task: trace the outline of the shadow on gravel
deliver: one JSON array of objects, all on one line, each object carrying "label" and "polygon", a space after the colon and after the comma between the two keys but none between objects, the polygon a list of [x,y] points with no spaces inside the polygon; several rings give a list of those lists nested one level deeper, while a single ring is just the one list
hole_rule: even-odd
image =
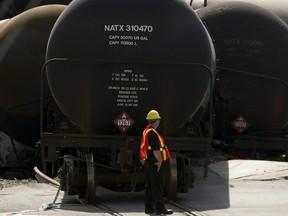
[{"label": "shadow on gravel", "polygon": [[[203,178],[203,167],[195,168],[194,169],[196,177],[194,186],[187,194],[183,194],[179,193],[177,202],[184,206],[191,211],[193,210],[202,211],[229,208],[230,206],[229,189],[229,185],[228,178],[224,178],[209,169],[208,176],[207,178]],[[227,170],[227,176],[229,172],[228,167],[228,163],[225,168],[225,163],[222,169]]]}]

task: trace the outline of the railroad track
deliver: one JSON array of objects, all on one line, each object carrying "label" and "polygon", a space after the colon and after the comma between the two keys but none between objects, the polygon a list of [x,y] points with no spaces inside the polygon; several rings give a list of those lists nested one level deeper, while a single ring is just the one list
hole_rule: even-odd
[{"label": "railroad track", "polygon": [[118,211],[113,209],[107,205],[104,204],[99,202],[96,202],[95,204],[97,208],[101,209],[102,210],[107,214],[115,216],[125,216],[119,212]]},{"label": "railroad track", "polygon": [[190,216],[208,216],[195,210],[191,210],[187,208],[179,203],[176,202],[175,204],[174,202],[174,207],[177,209],[179,209],[177,210],[185,215]]},{"label": "railroad track", "polygon": [[[182,214],[180,215],[191,216],[208,216],[206,215],[194,210],[191,210],[178,203],[173,203],[174,211],[175,212]],[[124,214],[121,213],[105,204],[98,202],[94,205],[98,208],[102,210],[107,214],[115,216],[122,216],[127,215],[126,213]],[[153,215],[152,213],[151,215]]]},{"label": "railroad track", "polygon": [[[194,210],[191,210],[178,203],[173,203],[174,211],[175,212],[182,214],[180,215],[191,216],[208,216]],[[104,212],[114,216],[123,216],[127,213],[123,214],[105,204],[97,202],[96,204],[95,204],[97,208],[99,208],[104,211]],[[152,213],[151,215],[153,215]]]},{"label": "railroad track", "polygon": [[[43,173],[36,167],[35,166],[34,170],[36,173],[36,177],[38,181],[48,184],[54,187],[58,188],[58,191],[54,200],[53,203],[48,204],[46,210],[48,210],[52,209],[54,205],[59,192],[59,186],[60,186],[58,182],[54,180],[47,176]],[[105,212],[105,214],[115,216],[122,216],[127,215],[127,212],[123,213],[121,213],[114,207],[112,207],[107,204],[100,202],[96,201],[93,205],[89,205],[93,208],[95,208],[95,213],[100,212]],[[189,216],[208,216],[195,210],[192,210],[186,207],[180,203],[174,202],[171,204],[173,205],[173,209],[175,213],[174,215],[177,213],[182,215]],[[86,204],[80,199],[76,196],[73,196],[74,198],[84,205]]]}]

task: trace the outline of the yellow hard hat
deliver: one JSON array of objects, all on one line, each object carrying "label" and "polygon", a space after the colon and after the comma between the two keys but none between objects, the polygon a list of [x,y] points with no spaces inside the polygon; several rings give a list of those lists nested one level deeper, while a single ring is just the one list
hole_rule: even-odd
[{"label": "yellow hard hat", "polygon": [[147,115],[146,119],[149,120],[154,120],[161,119],[160,115],[159,114],[156,110],[151,110]]}]

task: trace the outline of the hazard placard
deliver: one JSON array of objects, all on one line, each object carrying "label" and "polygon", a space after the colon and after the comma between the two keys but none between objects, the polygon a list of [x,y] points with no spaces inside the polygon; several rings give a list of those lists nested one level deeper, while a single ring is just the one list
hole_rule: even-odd
[{"label": "hazard placard", "polygon": [[243,134],[250,125],[248,121],[240,114],[231,124],[233,127],[239,134]]},{"label": "hazard placard", "polygon": [[114,121],[114,123],[123,133],[127,131],[130,127],[134,125],[134,122],[127,113],[124,112],[118,116]]}]

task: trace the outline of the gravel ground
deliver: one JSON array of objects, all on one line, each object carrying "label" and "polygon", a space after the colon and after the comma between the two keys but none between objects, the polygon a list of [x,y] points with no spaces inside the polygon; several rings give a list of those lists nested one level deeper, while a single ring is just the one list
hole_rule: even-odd
[{"label": "gravel ground", "polygon": [[5,179],[0,177],[0,190],[2,190],[4,188],[12,187],[18,185],[22,185],[30,183],[35,183],[38,181],[31,179],[33,178],[23,179],[22,180],[16,179],[12,179],[14,180],[9,179]]},{"label": "gravel ground", "polygon": [[[208,163],[211,164],[223,161],[234,159],[233,157],[223,152],[223,151],[212,148],[211,147],[209,154],[209,156]],[[189,156],[191,160],[192,165],[195,167],[200,167],[205,166],[206,160],[206,153],[204,152],[196,152],[190,155]]]}]

